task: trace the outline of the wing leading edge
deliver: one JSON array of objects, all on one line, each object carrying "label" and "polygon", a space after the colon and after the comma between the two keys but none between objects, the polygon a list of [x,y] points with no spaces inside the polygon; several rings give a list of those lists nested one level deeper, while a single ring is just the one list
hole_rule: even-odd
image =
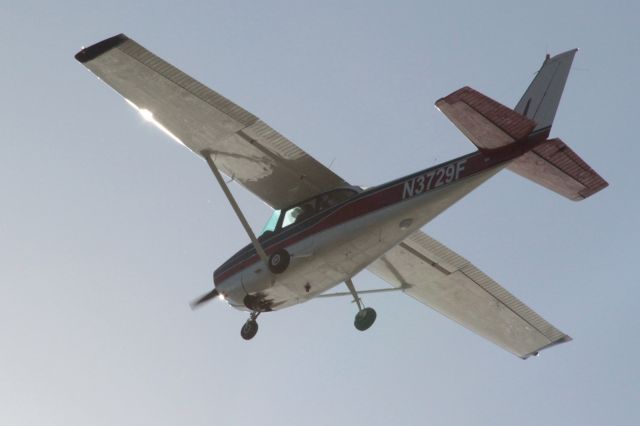
[{"label": "wing leading edge", "polygon": [[135,106],[144,116],[175,139],[197,154],[210,153],[219,169],[276,209],[286,207],[302,200],[345,184],[344,180],[328,169],[258,118],[163,60],[123,34],[119,34],[82,50],[76,55],[76,59]]},{"label": "wing leading edge", "polygon": [[555,328],[532,310],[465,259],[421,231],[417,231],[369,266],[368,269],[395,287],[405,287],[404,292],[419,301],[518,356],[525,359],[548,347],[571,340],[571,338]]}]

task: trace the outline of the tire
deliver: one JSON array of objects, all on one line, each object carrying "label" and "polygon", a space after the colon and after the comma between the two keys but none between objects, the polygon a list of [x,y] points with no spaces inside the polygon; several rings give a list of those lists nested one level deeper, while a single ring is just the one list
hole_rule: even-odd
[{"label": "tire", "polygon": [[280,249],[275,252],[270,256],[269,261],[269,268],[271,272],[275,274],[279,274],[285,271],[289,265],[290,261],[290,256],[288,252],[284,249]]},{"label": "tire", "polygon": [[243,339],[248,340],[252,339],[257,333],[258,331],[258,323],[254,320],[249,319],[251,320],[247,320],[241,329],[241,335]]},{"label": "tire", "polygon": [[355,328],[360,331],[364,331],[371,327],[375,321],[377,316],[376,311],[372,308],[368,307],[361,310],[357,313],[355,317],[354,324]]}]

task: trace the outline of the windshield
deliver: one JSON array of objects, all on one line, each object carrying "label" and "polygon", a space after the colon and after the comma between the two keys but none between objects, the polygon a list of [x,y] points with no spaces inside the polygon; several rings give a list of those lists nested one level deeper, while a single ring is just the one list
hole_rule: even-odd
[{"label": "windshield", "polygon": [[263,235],[268,232],[274,232],[276,228],[281,211],[279,210],[275,210],[272,215],[263,228],[260,234],[261,235]]}]

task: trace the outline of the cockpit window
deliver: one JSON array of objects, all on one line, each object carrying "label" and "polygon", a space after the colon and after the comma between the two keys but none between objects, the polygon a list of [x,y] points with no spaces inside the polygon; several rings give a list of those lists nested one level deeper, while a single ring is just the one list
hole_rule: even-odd
[{"label": "cockpit window", "polygon": [[269,220],[264,227],[260,235],[265,236],[296,223],[299,223],[319,212],[327,209],[342,202],[355,195],[357,191],[353,189],[341,188],[320,195],[315,198],[284,210],[275,210]]},{"label": "cockpit window", "polygon": [[353,196],[357,192],[351,189],[339,189],[323,194],[318,197],[318,212],[328,208],[340,203]]},{"label": "cockpit window", "polygon": [[272,233],[275,231],[281,212],[280,210],[275,210],[270,218],[263,228],[261,233],[260,236],[264,235],[268,232]]},{"label": "cockpit window", "polygon": [[298,206],[293,207],[285,211],[281,227],[284,228],[292,224],[301,222],[312,216],[316,212],[315,205],[315,200],[310,200]]}]

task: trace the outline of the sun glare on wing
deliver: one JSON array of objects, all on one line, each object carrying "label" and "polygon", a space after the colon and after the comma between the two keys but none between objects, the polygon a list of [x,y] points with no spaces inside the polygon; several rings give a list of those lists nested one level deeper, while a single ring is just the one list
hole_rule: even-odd
[{"label": "sun glare on wing", "polygon": [[124,98],[127,103],[140,113],[140,114],[144,120],[153,124],[164,133],[181,145],[186,146],[182,141],[159,122],[155,119],[153,113],[149,110],[145,108],[141,108],[129,100]]},{"label": "sun glare on wing", "polygon": [[141,108],[143,109],[139,109],[139,111],[144,120],[151,122],[154,122],[153,115],[153,113],[147,109]]}]

